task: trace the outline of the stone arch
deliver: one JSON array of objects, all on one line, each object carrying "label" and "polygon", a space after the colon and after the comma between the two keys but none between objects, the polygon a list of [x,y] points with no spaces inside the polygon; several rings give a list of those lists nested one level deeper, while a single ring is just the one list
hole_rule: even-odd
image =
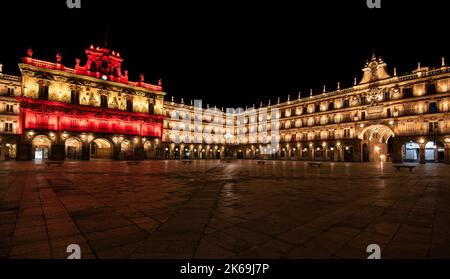
[{"label": "stone arch", "polygon": [[65,157],[69,159],[81,159],[82,155],[82,142],[80,138],[76,137],[70,137],[65,140]]},{"label": "stone arch", "polygon": [[371,125],[366,127],[362,130],[358,136],[358,138],[362,140],[366,140],[370,141],[374,139],[374,135],[378,134],[379,136],[377,140],[381,143],[387,143],[390,137],[395,137],[394,133],[391,128],[385,125],[379,124],[375,124],[377,125]]},{"label": "stone arch", "polygon": [[51,140],[45,135],[37,135],[33,138],[32,143],[32,158],[40,160],[41,159],[46,159],[50,158],[51,154]]},{"label": "stone arch", "polygon": [[17,138],[13,137],[7,137],[3,139],[0,136],[0,161],[7,160],[15,159],[16,158],[17,148]]},{"label": "stone arch", "polygon": [[388,143],[389,139],[395,136],[391,128],[385,125],[379,124],[371,125],[366,127],[359,133],[358,137],[361,141],[361,161],[380,162],[388,161],[391,154],[388,153]]},{"label": "stone arch", "polygon": [[112,142],[110,140],[103,138],[96,138],[90,142],[90,146],[89,150],[90,158],[105,159],[112,159],[113,155],[113,150],[114,146]]}]

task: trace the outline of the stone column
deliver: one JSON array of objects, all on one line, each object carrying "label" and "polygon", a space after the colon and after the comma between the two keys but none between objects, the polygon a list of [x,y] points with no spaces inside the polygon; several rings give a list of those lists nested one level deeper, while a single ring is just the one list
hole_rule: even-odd
[{"label": "stone column", "polygon": [[112,156],[114,160],[120,160],[121,144],[120,142],[116,142],[118,143],[113,143],[113,156]]},{"label": "stone column", "polygon": [[391,155],[392,163],[402,163],[403,159],[402,152],[403,145],[399,138],[395,137],[394,139],[393,137],[393,152]]},{"label": "stone column", "polygon": [[425,144],[419,144],[419,160],[420,164],[424,164],[426,163],[425,158]]},{"label": "stone column", "polygon": [[55,132],[54,134],[55,140],[51,139],[51,150],[50,159],[53,160],[60,161],[65,160],[65,144],[63,139],[62,138],[62,133]]},{"label": "stone column", "polygon": [[145,158],[145,152],[141,137],[137,137],[137,141],[134,142],[134,158],[137,160],[144,160]]},{"label": "stone column", "polygon": [[444,149],[445,147],[444,156],[444,163],[449,164],[450,164],[450,144],[445,144]]},{"label": "stone column", "polygon": [[82,141],[81,154],[81,160],[90,160],[90,153],[89,142],[87,141]]},{"label": "stone column", "polygon": [[5,159],[6,151],[7,153],[6,145],[5,143],[1,144],[3,143],[0,143],[0,161],[4,161]]}]

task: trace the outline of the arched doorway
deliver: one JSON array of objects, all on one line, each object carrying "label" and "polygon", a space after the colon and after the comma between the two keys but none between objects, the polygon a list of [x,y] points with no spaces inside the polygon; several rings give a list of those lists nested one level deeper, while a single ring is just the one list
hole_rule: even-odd
[{"label": "arched doorway", "polygon": [[155,151],[156,151],[151,141],[146,141],[144,144],[145,158],[155,158],[156,156]]},{"label": "arched doorway", "polygon": [[38,160],[47,159],[49,158],[51,150],[51,143],[50,139],[46,136],[42,135],[38,135],[33,139],[32,144],[32,153],[34,157],[34,159]]},{"label": "arched doorway", "polygon": [[16,140],[11,138],[7,138],[7,139],[1,142],[0,145],[0,161],[5,161],[12,160],[16,158],[16,151],[17,149]]},{"label": "arched doorway", "polygon": [[178,145],[176,148],[175,146],[174,153],[174,159],[180,159],[180,151]]},{"label": "arched doorway", "polygon": [[183,159],[189,159],[190,157],[190,152],[189,148],[185,147],[183,153]]},{"label": "arched doorway", "polygon": [[133,159],[134,152],[133,151],[133,147],[130,141],[128,140],[123,140],[121,143],[121,147],[119,157],[122,161],[123,159],[128,160]]},{"label": "arched doorway", "polygon": [[164,159],[166,160],[170,159],[170,152],[169,147],[165,147],[164,152]]},{"label": "arched doorway", "polygon": [[429,141],[425,146],[425,160],[428,162],[443,162],[444,160],[445,154],[445,150],[444,146],[441,142],[437,141]]},{"label": "arched doorway", "polygon": [[237,155],[237,159],[243,159],[243,154],[242,150],[238,150]]},{"label": "arched doorway", "polygon": [[419,162],[419,149],[420,149],[419,145],[415,142],[411,140],[403,145],[402,152],[402,158],[404,162]]},{"label": "arched doorway", "polygon": [[71,159],[81,159],[82,145],[81,140],[75,137],[71,137],[71,138],[66,139],[65,144],[65,154],[66,158]]},{"label": "arched doorway", "polygon": [[345,146],[344,149],[344,161],[347,162],[353,162],[354,160],[354,156],[353,147],[349,146]]},{"label": "arched doorway", "polygon": [[204,149],[202,149],[201,154],[201,159],[206,159],[206,150]]},{"label": "arched doorway", "polygon": [[361,141],[362,156],[361,160],[364,162],[383,162],[387,161],[388,155],[388,140],[395,136],[391,128],[387,126],[379,124],[371,125],[367,127],[362,130],[358,137]]},{"label": "arched doorway", "polygon": [[113,145],[108,140],[100,138],[93,140],[90,144],[90,156],[91,158],[102,159],[111,159],[112,157],[112,151]]},{"label": "arched doorway", "polygon": [[314,160],[319,161],[325,160],[324,159],[324,150],[322,146],[316,146],[314,150]]}]

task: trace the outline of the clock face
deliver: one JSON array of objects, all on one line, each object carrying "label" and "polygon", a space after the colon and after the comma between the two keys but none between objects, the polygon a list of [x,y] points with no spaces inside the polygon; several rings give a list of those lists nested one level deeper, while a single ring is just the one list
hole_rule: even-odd
[{"label": "clock face", "polygon": [[107,76],[105,75],[103,75],[102,78],[103,80],[107,80]]}]

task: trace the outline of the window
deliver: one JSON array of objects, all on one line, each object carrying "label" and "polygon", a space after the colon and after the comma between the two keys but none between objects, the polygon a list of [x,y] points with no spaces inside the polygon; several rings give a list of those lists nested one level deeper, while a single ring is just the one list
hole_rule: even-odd
[{"label": "window", "polygon": [[436,93],[436,88],[435,83],[429,83],[427,86],[427,92],[428,94],[432,94]]},{"label": "window", "polygon": [[97,71],[96,68],[97,68],[95,63],[91,63],[90,67],[90,71],[92,72],[96,72]]},{"label": "window", "polygon": [[391,116],[391,109],[389,108],[388,107],[386,112],[387,114],[387,118],[390,118]]},{"label": "window", "polygon": [[366,114],[363,110],[363,112],[361,112],[361,121],[365,121],[366,119]]},{"label": "window", "polygon": [[80,95],[78,91],[76,90],[71,90],[71,104],[79,104]]},{"label": "window", "polygon": [[46,85],[44,85],[40,84],[39,87],[38,95],[38,99],[43,100],[48,100],[49,87]]},{"label": "window", "polygon": [[8,95],[12,97],[14,96],[15,90],[14,88],[8,88]]},{"label": "window", "polygon": [[329,139],[334,139],[335,137],[335,130],[329,130]]},{"label": "window", "polygon": [[13,123],[6,122],[5,125],[5,132],[12,132],[13,130]]},{"label": "window", "polygon": [[308,113],[307,108],[307,106],[304,106],[303,109],[303,114],[307,114]]},{"label": "window", "polygon": [[344,108],[348,108],[349,106],[349,99],[345,99],[343,102],[343,106]]},{"label": "window", "polygon": [[9,104],[7,104],[6,107],[6,112],[9,113],[13,113],[14,112],[13,107],[13,105]]},{"label": "window", "polygon": [[153,103],[150,103],[149,101],[148,106],[148,113],[150,114],[154,114],[154,107]]},{"label": "window", "polygon": [[383,97],[384,101],[389,101],[390,99],[390,92],[388,91],[386,92],[384,92]]},{"label": "window", "polygon": [[438,111],[438,107],[436,102],[433,102],[429,104],[429,113],[437,113]]},{"label": "window", "polygon": [[345,128],[344,131],[344,138],[349,138],[350,136],[350,129],[349,128]]},{"label": "window", "polygon": [[315,112],[320,112],[320,104],[315,104]]},{"label": "window", "polygon": [[330,102],[328,105],[328,110],[334,110],[334,102]]},{"label": "window", "polygon": [[438,122],[436,121],[434,122],[429,122],[429,133],[434,133],[438,132]]},{"label": "window", "polygon": [[366,105],[366,97],[365,96],[361,96],[361,105]]},{"label": "window", "polygon": [[404,97],[408,98],[413,96],[412,92],[412,88],[410,87],[405,88],[403,89]]},{"label": "window", "polygon": [[126,108],[128,112],[132,112],[133,110],[133,104],[131,100],[127,99],[126,106]]},{"label": "window", "polygon": [[101,95],[101,108],[108,108],[108,103],[107,96],[103,95]]}]

